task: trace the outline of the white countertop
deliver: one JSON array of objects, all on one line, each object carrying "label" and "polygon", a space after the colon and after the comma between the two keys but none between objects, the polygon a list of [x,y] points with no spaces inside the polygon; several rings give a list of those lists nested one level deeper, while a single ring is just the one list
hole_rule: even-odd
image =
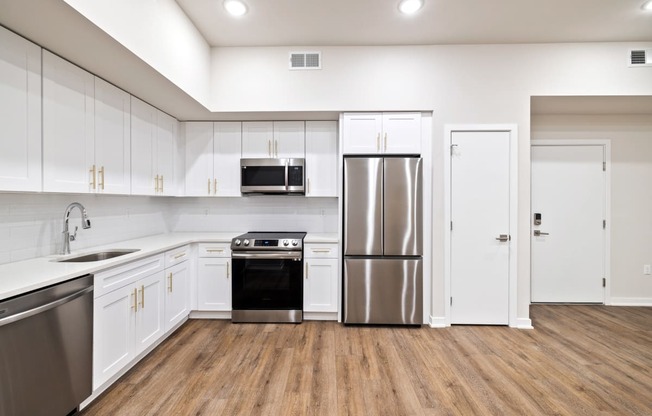
[{"label": "white countertop", "polygon": [[[240,232],[214,233],[206,232],[204,233],[173,233],[157,235],[74,251],[69,256],[54,255],[0,265],[0,300],[8,298],[87,274],[93,273],[163,252],[187,244],[201,242],[230,242],[233,237],[244,233]],[[110,259],[84,263],[62,263],[53,260],[109,249],[139,249],[139,251]],[[339,236],[335,233],[309,233],[304,240],[307,243],[337,243]]]}]

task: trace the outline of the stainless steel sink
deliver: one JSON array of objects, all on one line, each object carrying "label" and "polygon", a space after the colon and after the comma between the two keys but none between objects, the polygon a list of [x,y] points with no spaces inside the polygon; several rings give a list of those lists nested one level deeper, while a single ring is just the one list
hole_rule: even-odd
[{"label": "stainless steel sink", "polygon": [[110,249],[108,250],[88,253],[72,257],[70,257],[54,260],[57,262],[91,262],[105,260],[139,251],[141,249]]}]

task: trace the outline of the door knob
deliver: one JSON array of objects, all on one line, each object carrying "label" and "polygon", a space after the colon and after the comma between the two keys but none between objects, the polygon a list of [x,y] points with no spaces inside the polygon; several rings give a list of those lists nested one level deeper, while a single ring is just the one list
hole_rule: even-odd
[{"label": "door knob", "polygon": [[510,240],[510,236],[506,234],[500,234],[499,237],[498,237],[495,239],[502,242],[506,242]]},{"label": "door knob", "polygon": [[533,233],[534,236],[540,236],[549,235],[549,233],[543,232],[542,232],[539,230],[534,230]]}]

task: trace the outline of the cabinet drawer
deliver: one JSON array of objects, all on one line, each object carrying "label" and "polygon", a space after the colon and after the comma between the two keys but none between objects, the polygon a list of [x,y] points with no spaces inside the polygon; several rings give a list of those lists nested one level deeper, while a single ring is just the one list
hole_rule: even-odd
[{"label": "cabinet drawer", "polygon": [[164,254],[159,254],[148,258],[136,261],[101,272],[95,274],[94,279],[94,297],[97,298],[105,294],[134,282],[142,278],[164,269]]},{"label": "cabinet drawer", "polygon": [[198,246],[198,257],[231,257],[230,243],[200,243]]},{"label": "cabinet drawer", "polygon": [[307,258],[338,258],[338,244],[320,243],[310,243],[305,245],[304,250],[304,256]]},{"label": "cabinet drawer", "polygon": [[190,256],[190,245],[186,245],[181,247],[171,250],[165,253],[165,269],[174,265],[188,260]]}]

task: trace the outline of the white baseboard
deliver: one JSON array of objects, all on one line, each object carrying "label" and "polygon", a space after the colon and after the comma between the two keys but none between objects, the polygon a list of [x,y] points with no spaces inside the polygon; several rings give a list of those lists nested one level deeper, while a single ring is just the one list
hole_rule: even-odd
[{"label": "white baseboard", "polygon": [[611,297],[610,305],[613,306],[652,306],[652,298],[641,298],[619,297]]},{"label": "white baseboard", "polygon": [[429,319],[428,325],[432,328],[445,328],[450,326],[450,325],[447,320],[446,317],[435,317],[431,315]]},{"label": "white baseboard", "polygon": [[527,318],[517,318],[516,327],[516,328],[521,329],[534,329],[531,319]]},{"label": "white baseboard", "polygon": [[303,311],[303,320],[307,320],[328,321],[338,321],[338,316],[337,312],[307,312]]},{"label": "white baseboard", "polygon": [[189,318],[192,319],[231,319],[231,311],[191,311]]}]

